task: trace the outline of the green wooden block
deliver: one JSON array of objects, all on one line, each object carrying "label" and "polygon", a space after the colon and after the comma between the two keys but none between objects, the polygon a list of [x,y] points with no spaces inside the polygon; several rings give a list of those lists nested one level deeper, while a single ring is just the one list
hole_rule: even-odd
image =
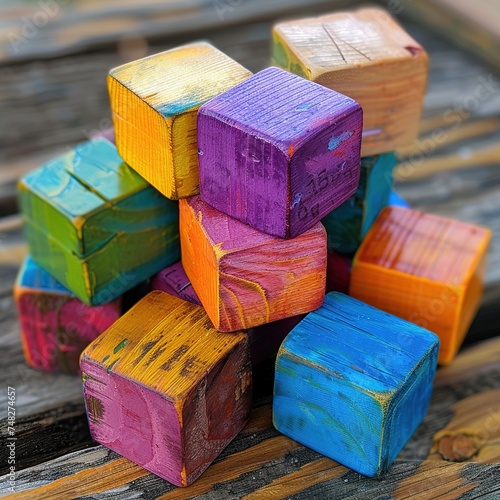
[{"label": "green wooden block", "polygon": [[395,153],[390,152],[376,156],[361,158],[360,180],[357,192],[336,209],[321,220],[326,229],[328,237],[328,250],[348,254],[355,253],[364,237],[374,222],[381,210],[388,204],[392,186],[392,174],[396,161]]},{"label": "green wooden block", "polygon": [[87,304],[96,305],[110,301],[180,258],[178,223],[178,204],[164,197],[121,160],[113,144],[102,138],[81,144],[65,155],[53,160],[22,178],[19,184],[21,210],[25,218],[26,234],[33,260],[69,289],[74,295]]}]

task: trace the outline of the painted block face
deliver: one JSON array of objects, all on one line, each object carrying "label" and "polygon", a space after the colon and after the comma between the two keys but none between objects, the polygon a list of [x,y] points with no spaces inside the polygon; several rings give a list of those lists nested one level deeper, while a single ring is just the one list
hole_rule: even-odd
[{"label": "painted block face", "polygon": [[232,331],[252,327],[311,311],[320,306],[324,298],[326,267],[326,232],[320,223],[293,240],[284,240],[258,231],[212,208],[196,196],[188,200],[180,200],[180,222],[182,261],[185,271],[208,315],[219,331]]},{"label": "painted block face", "polygon": [[114,146],[105,139],[97,139],[78,146],[71,152],[26,175],[19,183],[20,205],[25,220],[26,232],[32,258],[82,301],[88,304],[97,305],[111,301],[180,257],[178,225],[178,205],[164,197],[121,160]]},{"label": "painted block face", "polygon": [[81,359],[86,407],[92,436],[97,441],[177,486],[187,486],[201,474],[246,424],[251,408],[251,369],[247,337],[244,333],[222,334],[214,329],[202,308],[159,291],[153,291],[145,297],[84,351]]},{"label": "painted block face", "polygon": [[328,213],[340,205],[354,193],[359,181],[360,145],[362,122],[362,110],[356,102],[345,96],[276,68],[268,68],[202,106],[198,116],[198,134],[201,192],[202,199],[215,208],[263,232],[284,238],[293,238],[312,227]]},{"label": "painted block face", "polygon": [[290,332],[281,347],[277,357],[273,406],[273,423],[280,432],[364,475],[377,477],[389,467],[418,426],[426,413],[432,390],[432,383],[436,369],[439,340],[434,334],[416,325],[400,319],[340,293],[332,292],[327,295],[321,308],[311,313]]},{"label": "painted block face", "polygon": [[34,368],[48,372],[59,371],[67,373],[79,374],[79,356],[89,343],[109,327],[121,316],[121,298],[100,306],[91,307],[78,300],[64,287],[39,266],[28,255],[21,268],[14,289],[14,294],[20,320],[22,342],[24,354],[27,364]]},{"label": "painted block face", "polygon": [[480,304],[482,294],[487,248],[492,235],[488,229],[457,221],[400,207],[388,207],[382,211],[361,245],[354,259],[350,287],[350,295],[432,331],[440,337],[441,345],[439,356],[439,364],[450,364],[461,345]]},{"label": "painted block face", "polygon": [[366,234],[382,209],[388,204],[392,186],[392,174],[396,161],[395,153],[388,153],[374,157],[362,158],[361,163],[360,181],[356,193],[340,206],[321,220],[327,231],[328,239],[328,250],[348,254],[354,254]]},{"label": "painted block face", "polygon": [[193,43],[128,63],[111,70],[107,79],[118,150],[123,159],[145,179],[168,198],[175,199],[191,196],[199,193],[198,160],[198,150],[196,138],[196,116],[199,106],[250,76],[250,72],[208,43]]},{"label": "painted block face", "polygon": [[190,281],[185,272],[181,261],[179,261],[162,270],[153,277],[150,282],[151,290],[160,290],[169,294],[197,305],[202,305]]},{"label": "painted block face", "polygon": [[[272,357],[276,354],[283,340],[293,327],[302,319],[303,315],[283,319],[245,330],[248,336],[252,366],[256,365],[263,361]],[[202,305],[190,281],[185,272],[181,261],[174,264],[159,272],[151,281],[151,290],[161,290],[174,296],[195,304]]]},{"label": "painted block face", "polygon": [[410,37],[385,10],[374,8],[364,8],[353,12],[339,12],[315,18],[289,21],[278,24],[274,27],[272,56],[273,64],[349,96],[359,102],[364,111],[364,124],[361,157],[371,156],[396,150],[397,148],[410,145],[417,137],[423,99],[427,83],[428,57],[422,46]]}]

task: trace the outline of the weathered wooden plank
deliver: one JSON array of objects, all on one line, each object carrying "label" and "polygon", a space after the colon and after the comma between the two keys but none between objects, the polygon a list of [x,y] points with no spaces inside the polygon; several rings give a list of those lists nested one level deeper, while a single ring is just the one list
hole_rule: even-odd
[{"label": "weathered wooden plank", "polygon": [[[225,451],[216,463],[189,488],[178,489],[101,446],[71,453],[58,459],[20,471],[17,480],[18,494],[11,498],[25,498],[30,489],[29,498],[38,499],[64,495],[68,497],[106,493],[109,498],[157,498],[164,493],[166,499],[199,497],[203,499],[240,498],[253,493],[255,498],[296,499],[324,498],[335,499],[413,498],[418,494],[422,499],[443,498],[477,498],[482,495],[495,495],[499,490],[497,478],[500,473],[500,464],[478,463],[472,458],[462,463],[454,463],[429,457],[435,435],[452,422],[460,421],[464,427],[480,430],[481,423],[487,423],[493,407],[485,400],[478,407],[476,398],[483,390],[500,390],[500,337],[480,344],[463,351],[451,366],[438,369],[429,411],[423,422],[387,474],[378,479],[370,479],[348,470],[316,453],[277,433],[272,427],[270,406],[266,405],[253,410],[248,425]],[[484,441],[489,456],[500,451],[500,442],[492,432],[492,439]],[[0,481],[0,495],[8,493],[5,475]],[[500,419],[499,409],[493,405],[494,415]]]},{"label": "weathered wooden plank", "polygon": [[144,38],[173,37],[188,33],[194,36],[201,30],[212,29],[247,22],[264,17],[273,17],[287,12],[289,16],[307,12],[310,8],[321,9],[330,9],[351,3],[344,0],[314,0],[305,7],[302,0],[258,0],[250,2],[242,0],[197,0],[157,2],[149,1],[138,3],[134,0],[124,0],[118,9],[113,0],[80,0],[68,4],[48,1],[32,4],[9,0],[2,6],[0,28],[0,63],[10,63],[21,60],[61,56],[108,45],[118,43],[126,50],[133,42]]}]

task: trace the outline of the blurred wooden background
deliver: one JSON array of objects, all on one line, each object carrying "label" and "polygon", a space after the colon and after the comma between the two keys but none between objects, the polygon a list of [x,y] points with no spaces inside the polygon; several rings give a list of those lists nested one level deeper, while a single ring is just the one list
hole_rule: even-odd
[{"label": "blurred wooden background", "polygon": [[[264,68],[269,62],[269,36],[273,21],[287,17],[313,15],[360,2],[336,0],[192,0],[186,1],[86,0],[3,0],[0,6],[0,331],[0,386],[16,385],[17,393],[19,486],[35,489],[33,494],[20,493],[18,498],[95,498],[104,491],[106,498],[154,498],[161,493],[177,499],[202,494],[207,498],[236,498],[256,491],[254,498],[374,498],[382,497],[409,498],[457,498],[498,497],[500,439],[495,431],[484,441],[473,435],[493,415],[500,423],[500,338],[465,351],[452,367],[439,371],[435,394],[428,417],[390,472],[381,482],[365,479],[278,435],[271,427],[269,402],[270,370],[257,373],[256,409],[248,428],[225,453],[217,467],[209,470],[190,492],[173,490],[169,485],[94,443],[89,439],[81,392],[81,383],[77,378],[37,373],[24,365],[11,290],[18,266],[26,252],[14,191],[17,179],[27,171],[111,125],[105,78],[110,67],[196,39],[206,39],[253,71]],[[467,339],[468,344],[499,334],[500,311],[500,72],[417,22],[409,3],[420,4],[421,0],[389,0],[381,3],[397,12],[406,28],[429,51],[432,63],[419,142],[398,152],[400,161],[396,171],[397,190],[416,208],[489,226],[494,231],[484,301]],[[467,429],[470,452],[466,458],[455,456],[443,436],[462,436],[459,429]],[[6,390],[0,389],[0,407],[6,408]],[[4,446],[0,450],[0,472],[6,463]],[[0,495],[7,493],[5,482],[0,479]],[[0,420],[0,436],[4,437],[6,425]]]}]

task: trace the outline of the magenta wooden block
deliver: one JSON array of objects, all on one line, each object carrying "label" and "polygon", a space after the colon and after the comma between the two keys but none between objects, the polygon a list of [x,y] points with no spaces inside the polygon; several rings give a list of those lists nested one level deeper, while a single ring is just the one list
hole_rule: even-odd
[{"label": "magenta wooden block", "polygon": [[349,97],[277,68],[269,68],[256,74],[230,90],[221,94],[200,107],[198,115],[198,137],[201,198],[215,208],[266,233],[285,238],[292,238],[304,232],[345,201],[355,192],[359,182],[362,111],[358,103]]},{"label": "magenta wooden block", "polygon": [[[250,355],[253,366],[276,355],[282,342],[288,333],[303,319],[304,315],[299,315],[279,320],[246,330],[250,346]],[[151,279],[150,286],[151,290],[160,290],[174,296],[195,304],[202,305],[185,272],[181,260],[161,271]]]},{"label": "magenta wooden block", "polygon": [[181,261],[179,261],[167,267],[151,278],[150,283],[150,290],[161,290],[171,295],[182,299],[197,305],[202,305],[196,293],[193,288],[191,283],[185,272]]},{"label": "magenta wooden block", "polygon": [[327,261],[326,293],[334,291],[348,294],[351,272],[352,262],[352,258],[335,252],[331,252],[328,256]]},{"label": "magenta wooden block", "polygon": [[19,273],[14,290],[15,299],[20,319],[21,335],[24,353],[27,364],[34,368],[49,372],[56,371],[79,374],[79,358],[81,353],[97,336],[103,332],[119,318],[121,313],[121,298],[99,306],[89,306],[77,299],[66,289],[33,261],[27,257]]}]

